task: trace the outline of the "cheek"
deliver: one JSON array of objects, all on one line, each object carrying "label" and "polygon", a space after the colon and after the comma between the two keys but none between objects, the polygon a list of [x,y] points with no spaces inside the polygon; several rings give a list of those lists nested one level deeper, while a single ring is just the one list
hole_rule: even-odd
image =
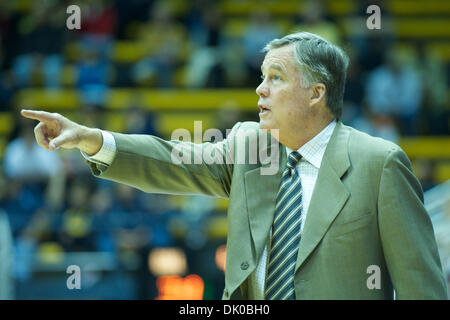
[{"label": "cheek", "polygon": [[284,97],[284,100],[282,105],[284,106],[284,112],[287,116],[294,117],[298,115],[304,108],[305,103],[305,99],[304,97],[300,92],[291,90],[289,93],[288,91]]},{"label": "cheek", "polygon": [[296,124],[301,120],[302,116],[301,112],[298,106],[296,108],[292,108],[287,111],[285,117],[287,121],[287,123],[290,123],[291,125],[291,126]]},{"label": "cheek", "polygon": [[303,117],[306,103],[306,98],[304,90],[299,86],[294,85],[290,85],[289,87],[277,90],[276,95],[277,99],[275,100],[276,106],[275,118],[279,120],[279,122],[286,123],[290,123],[299,121],[299,118]]},{"label": "cheek", "polygon": [[305,102],[304,98],[300,96],[296,96],[296,98],[291,100],[288,106],[290,107],[286,108],[284,117],[288,124],[289,123],[295,127],[299,125],[299,123],[303,123],[308,117],[307,110],[305,106]]}]

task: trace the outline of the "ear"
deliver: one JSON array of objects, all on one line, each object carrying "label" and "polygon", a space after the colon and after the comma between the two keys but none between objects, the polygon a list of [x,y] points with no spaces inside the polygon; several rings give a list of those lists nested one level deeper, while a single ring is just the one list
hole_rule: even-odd
[{"label": "ear", "polygon": [[326,87],[324,84],[320,83],[314,83],[310,88],[310,106],[312,106],[316,105],[325,99]]}]

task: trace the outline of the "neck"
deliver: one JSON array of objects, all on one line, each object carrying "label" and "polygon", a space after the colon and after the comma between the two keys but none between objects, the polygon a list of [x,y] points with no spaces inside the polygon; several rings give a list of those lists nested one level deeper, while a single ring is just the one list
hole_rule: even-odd
[{"label": "neck", "polygon": [[318,134],[334,120],[334,118],[329,118],[327,119],[323,119],[322,121],[318,121],[314,123],[307,128],[300,128],[297,132],[299,133],[297,135],[287,134],[285,136],[282,140],[280,132],[280,143],[292,150],[297,150],[305,144],[312,139]]}]

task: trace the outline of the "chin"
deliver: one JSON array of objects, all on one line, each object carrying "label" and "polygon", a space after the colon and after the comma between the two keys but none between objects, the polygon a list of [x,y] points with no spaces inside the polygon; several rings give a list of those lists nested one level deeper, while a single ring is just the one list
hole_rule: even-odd
[{"label": "chin", "polygon": [[259,120],[259,124],[261,129],[267,129],[268,127],[268,125],[267,120],[263,119],[260,115]]},{"label": "chin", "polygon": [[269,130],[274,128],[273,124],[267,121],[262,120],[261,119],[259,123],[260,129],[262,129]]},{"label": "chin", "polygon": [[278,141],[279,141],[279,134],[280,134],[279,130],[280,130],[278,126],[277,126],[273,123],[269,121],[260,120],[259,125],[260,129],[263,130],[267,130],[268,133],[274,138]]}]

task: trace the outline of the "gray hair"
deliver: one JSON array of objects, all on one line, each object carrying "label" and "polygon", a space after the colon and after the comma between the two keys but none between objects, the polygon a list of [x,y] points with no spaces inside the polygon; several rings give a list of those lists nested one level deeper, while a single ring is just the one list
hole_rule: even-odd
[{"label": "gray hair", "polygon": [[349,59],[347,55],[342,49],[319,36],[308,32],[298,32],[286,36],[280,39],[275,39],[271,41],[264,47],[263,52],[278,48],[290,44],[294,44],[295,58],[299,65],[301,74],[301,87],[306,88],[315,83],[323,83],[326,88],[326,99],[327,105],[333,115],[339,120],[342,113],[343,98],[345,86],[346,72],[349,63]]}]

